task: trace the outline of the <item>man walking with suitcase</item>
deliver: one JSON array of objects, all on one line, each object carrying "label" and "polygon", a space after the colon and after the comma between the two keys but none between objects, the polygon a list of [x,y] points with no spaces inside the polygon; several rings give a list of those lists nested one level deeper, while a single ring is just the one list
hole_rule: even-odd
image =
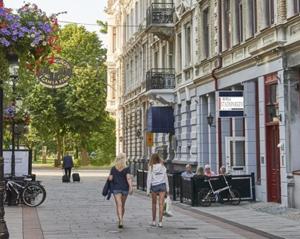
[{"label": "man walking with suitcase", "polygon": [[63,159],[63,167],[65,171],[65,176],[66,174],[69,180],[70,180],[71,175],[71,171],[73,167],[73,160],[71,155],[67,153],[68,154],[64,156]]}]

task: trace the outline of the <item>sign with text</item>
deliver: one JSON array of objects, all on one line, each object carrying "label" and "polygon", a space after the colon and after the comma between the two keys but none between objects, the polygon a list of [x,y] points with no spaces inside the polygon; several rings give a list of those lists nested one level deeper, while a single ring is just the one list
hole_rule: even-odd
[{"label": "sign with text", "polygon": [[244,115],[244,100],[243,91],[220,91],[219,94],[218,101],[218,105],[219,117],[243,117]]},{"label": "sign with text", "polygon": [[153,145],[153,133],[149,132],[147,132],[146,135],[146,143],[148,147],[152,147]]},{"label": "sign with text", "polygon": [[[29,151],[27,150],[24,150],[20,151],[15,151],[15,176],[20,176],[27,175],[31,174],[30,169],[30,158]],[[4,175],[10,175],[11,173],[11,151],[3,151],[4,165]]]}]

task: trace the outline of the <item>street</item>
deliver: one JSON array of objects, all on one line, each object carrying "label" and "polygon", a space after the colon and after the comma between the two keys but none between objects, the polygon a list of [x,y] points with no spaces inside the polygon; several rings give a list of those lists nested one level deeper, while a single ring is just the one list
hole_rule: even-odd
[{"label": "street", "polygon": [[[223,222],[223,223],[189,210],[184,206],[178,207],[174,205],[174,217],[165,218],[163,229],[150,227],[151,217],[151,207],[150,198],[147,198],[143,193],[137,192],[128,198],[125,216],[124,229],[117,229],[114,200],[112,199],[108,201],[102,197],[101,192],[108,171],[102,171],[90,170],[80,171],[81,179],[81,183],[61,183],[61,178],[62,172],[59,170],[35,170],[38,180],[41,180],[47,191],[47,198],[45,202],[35,210],[27,207],[6,207],[6,219],[11,239],[83,239],[87,238],[92,239],[100,238],[104,239],[117,238],[141,238],[145,239],[164,238],[202,238],[217,239],[268,238],[284,238],[270,235],[263,236]],[[264,221],[268,222],[268,218],[274,218],[270,215],[264,214]],[[289,238],[297,238],[297,235],[291,233]],[[298,224],[295,222],[291,221],[291,223]]]}]

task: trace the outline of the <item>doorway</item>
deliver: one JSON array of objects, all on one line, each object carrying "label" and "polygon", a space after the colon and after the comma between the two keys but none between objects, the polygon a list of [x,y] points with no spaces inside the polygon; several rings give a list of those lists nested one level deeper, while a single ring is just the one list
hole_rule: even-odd
[{"label": "doorway", "polygon": [[278,95],[277,78],[276,74],[272,74],[265,77],[265,94],[266,130],[266,155],[267,177],[267,196],[269,202],[274,202],[281,203],[281,190],[280,167],[280,152],[278,146],[280,142],[279,135],[279,121],[280,121],[277,96]]},{"label": "doorway", "polygon": [[225,150],[226,156],[226,171],[234,175],[238,175],[243,174],[246,172],[245,155],[245,137],[226,137],[225,140],[225,146],[226,152]]}]

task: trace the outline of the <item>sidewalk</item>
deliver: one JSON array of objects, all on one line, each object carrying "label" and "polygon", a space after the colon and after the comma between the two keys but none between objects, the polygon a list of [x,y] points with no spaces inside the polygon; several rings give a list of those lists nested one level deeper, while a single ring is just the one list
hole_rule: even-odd
[{"label": "sidewalk", "polygon": [[191,207],[191,206],[178,203],[174,203],[183,208],[187,210],[196,211],[204,215],[210,215],[214,217],[218,218],[223,221],[248,227],[252,228],[285,238],[300,238],[300,210],[284,208],[277,204],[273,203],[262,203],[264,202],[252,203],[242,202],[239,206],[223,205],[217,203],[212,205],[211,207]]},{"label": "sidewalk", "polygon": [[[47,198],[44,204],[35,209],[18,207],[5,207],[7,224],[11,239],[95,239],[99,238],[108,239],[114,238],[135,239],[153,239],[157,238],[166,239],[188,238],[193,239],[218,239],[271,238],[273,234],[278,237],[292,239],[300,238],[300,223],[297,211],[288,209],[279,209],[277,204],[254,203],[252,204],[244,203],[240,206],[234,206],[214,204],[210,208],[192,207],[174,201],[174,217],[164,219],[164,229],[154,228],[149,226],[151,219],[151,206],[150,199],[142,192],[138,192],[129,197],[126,205],[125,224],[124,230],[117,230],[114,200],[104,200],[100,193],[108,172],[93,170],[80,171],[82,181],[78,183],[61,184],[61,170],[36,170],[37,179],[41,180],[47,191]],[[264,231],[272,235],[265,237],[254,237],[250,233],[246,234],[242,227],[240,231],[236,225],[242,225]],[[206,220],[211,217],[218,220]],[[273,214],[267,213],[261,211],[269,211]]]}]

